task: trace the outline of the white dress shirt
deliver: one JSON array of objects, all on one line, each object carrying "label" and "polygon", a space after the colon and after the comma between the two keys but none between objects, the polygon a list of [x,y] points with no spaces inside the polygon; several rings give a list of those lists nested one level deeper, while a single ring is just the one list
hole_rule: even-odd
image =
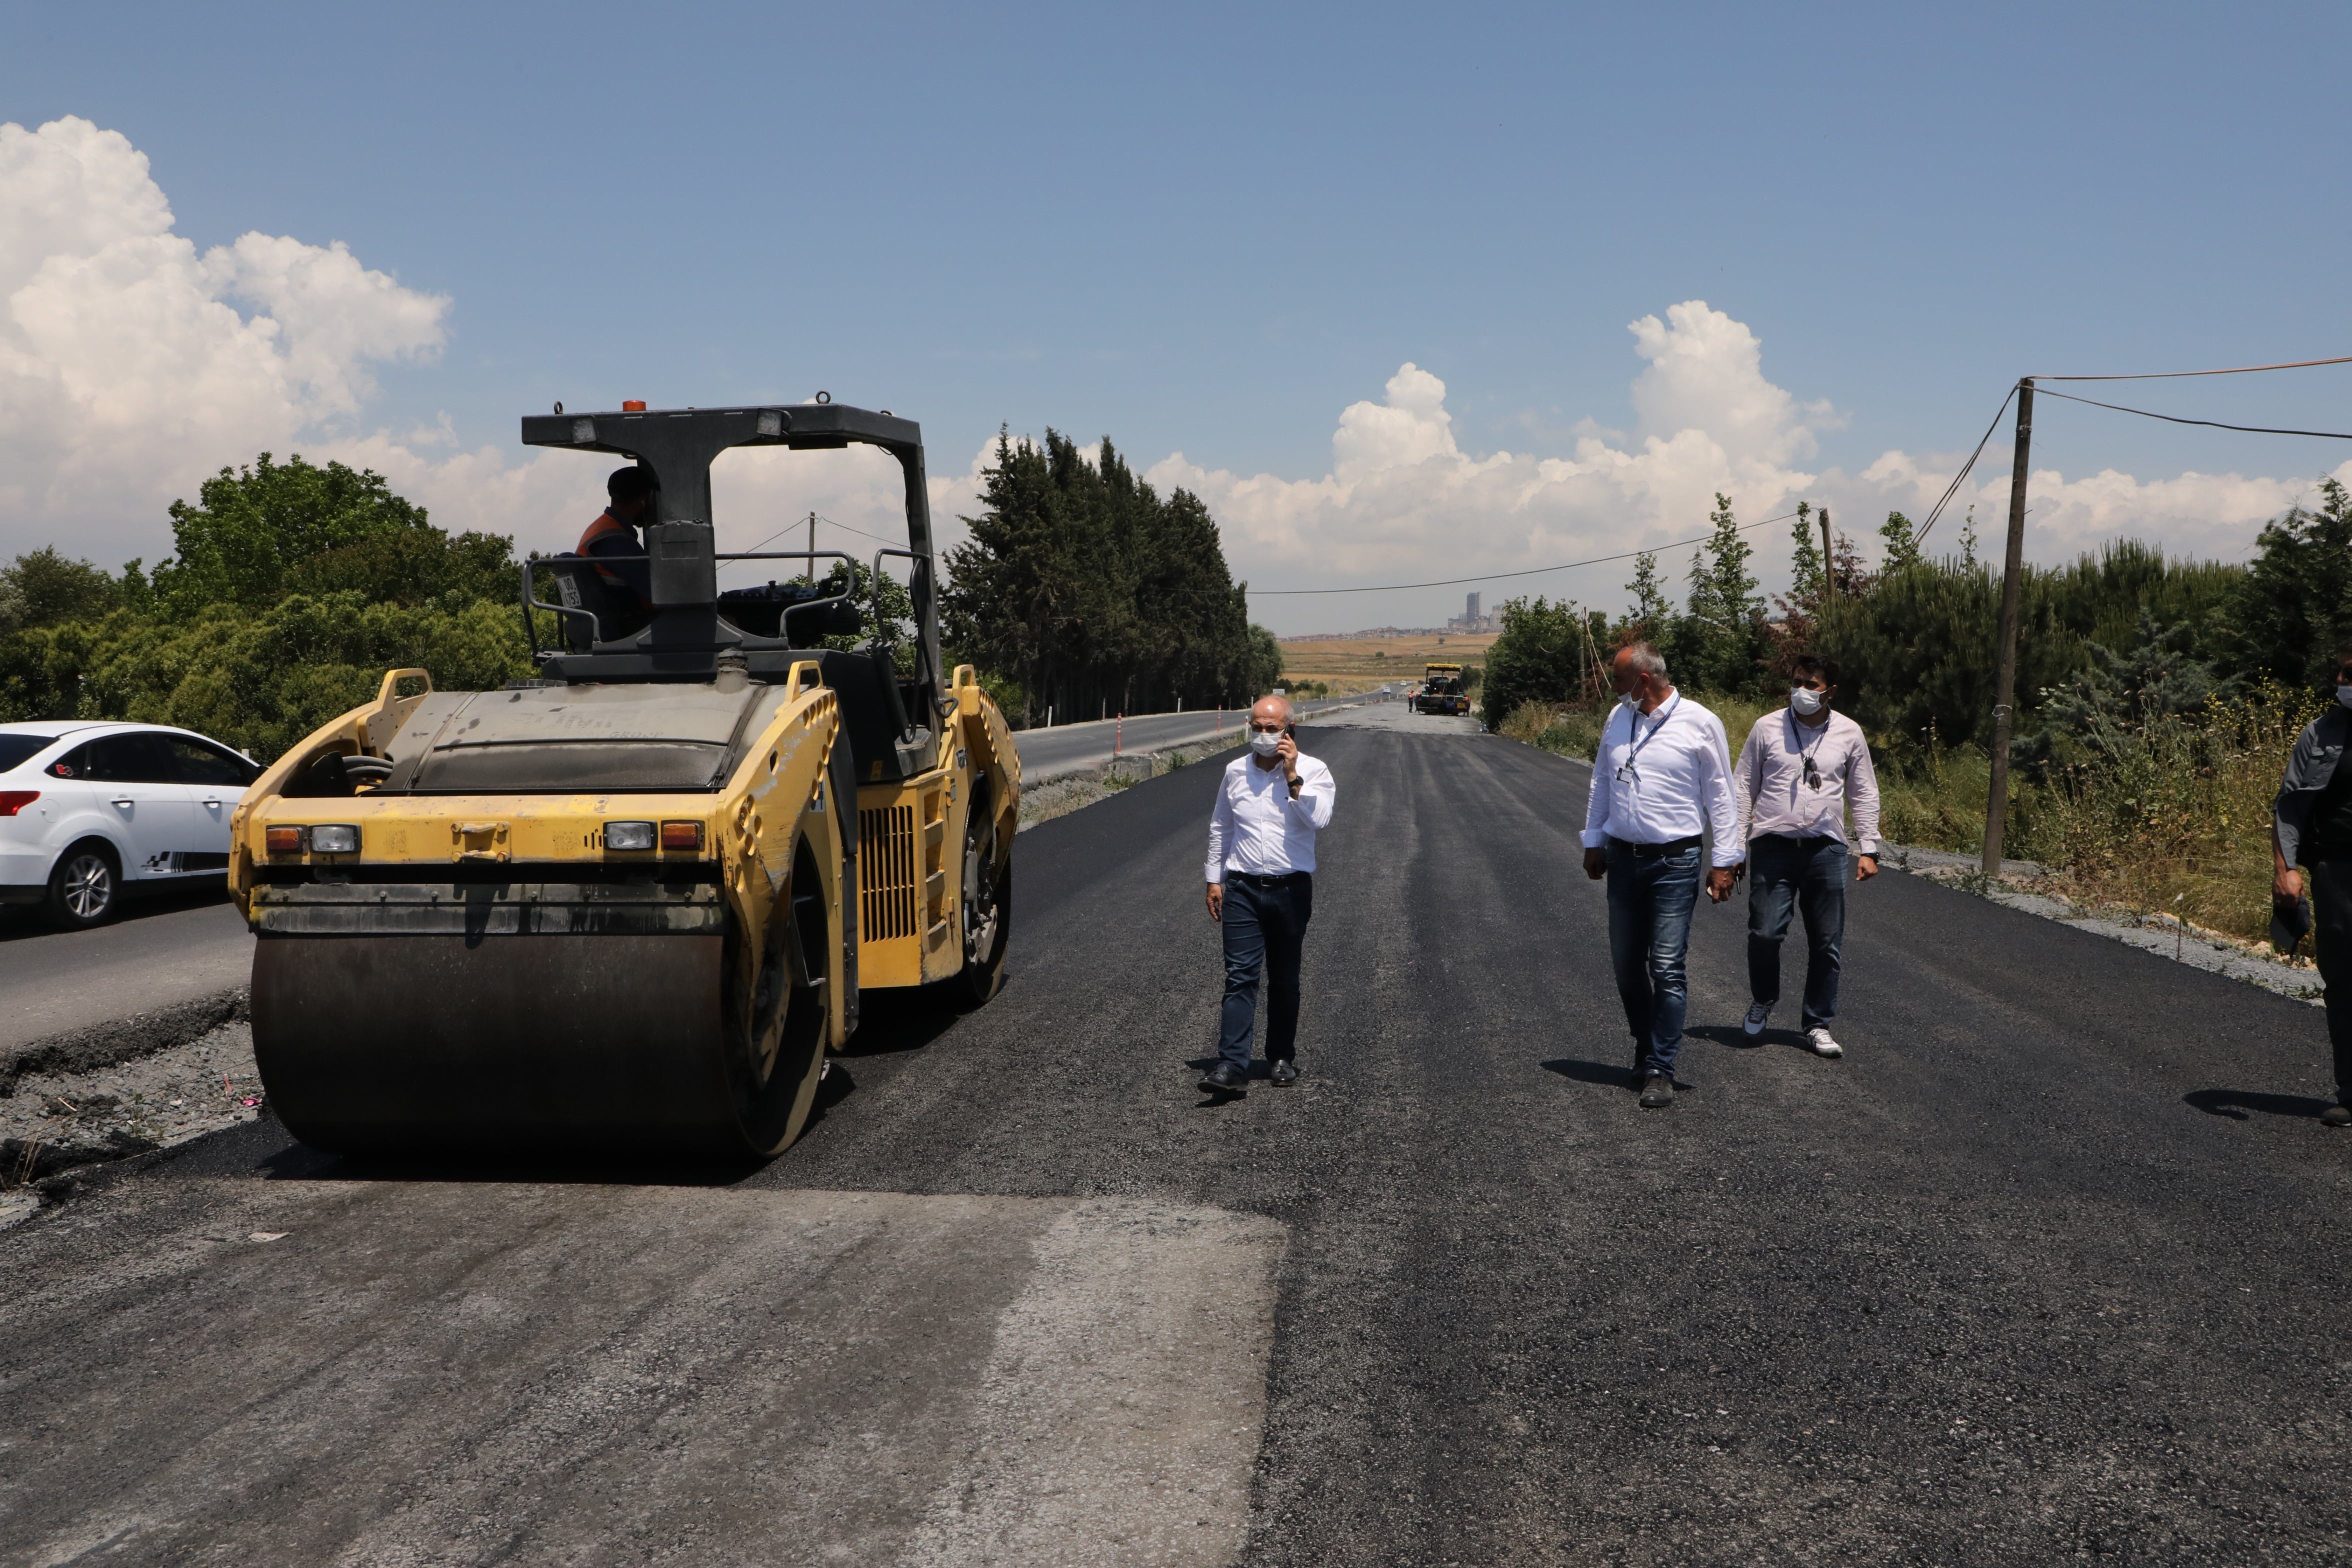
[{"label": "white dress shirt", "polygon": [[[1748,736],[1735,769],[1735,792],[1748,839],[1771,834],[1796,838],[1827,836],[1849,844],[1863,855],[1876,855],[1879,849],[1880,799],[1866,739],[1855,721],[1832,710],[1824,726],[1804,725],[1786,709],[1759,719]],[[1850,804],[1855,837],[1847,839],[1844,818]],[[1805,782],[1804,761],[1812,758],[1815,783]]]},{"label": "white dress shirt", "polygon": [[1221,885],[1228,869],[1258,876],[1315,870],[1315,835],[1332,820],[1335,799],[1334,777],[1326,764],[1302,753],[1296,759],[1302,789],[1293,800],[1283,767],[1259,767],[1253,753],[1233,761],[1225,768],[1211,818],[1204,880]]},{"label": "white dress shirt", "polygon": [[1698,836],[1712,824],[1714,866],[1738,866],[1746,854],[1731,784],[1727,742],[1718,717],[1676,691],[1647,716],[1622,703],[1606,721],[1592,773],[1583,845],[1603,848],[1611,837],[1632,843],[1655,844]]}]

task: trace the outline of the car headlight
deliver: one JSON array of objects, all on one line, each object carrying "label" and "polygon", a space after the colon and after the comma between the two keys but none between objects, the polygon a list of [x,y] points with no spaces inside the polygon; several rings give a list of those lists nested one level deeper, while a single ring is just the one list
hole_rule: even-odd
[{"label": "car headlight", "polygon": [[612,821],[605,824],[604,831],[604,847],[609,850],[630,851],[652,850],[656,844],[656,826],[651,821]]}]

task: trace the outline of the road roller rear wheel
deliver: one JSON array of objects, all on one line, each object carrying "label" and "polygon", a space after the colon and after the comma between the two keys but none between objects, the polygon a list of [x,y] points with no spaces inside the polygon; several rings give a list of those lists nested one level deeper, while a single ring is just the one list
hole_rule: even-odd
[{"label": "road roller rear wheel", "polygon": [[[826,1000],[833,972],[829,923],[814,858],[805,839],[795,849],[790,883],[767,927],[756,970],[730,1013],[726,1045],[730,1087],[747,1152],[762,1156],[779,1152],[797,1137],[805,1125],[820,1079],[826,1036]],[[730,980],[739,972],[730,963]]]},{"label": "road roller rear wheel", "polygon": [[992,799],[985,788],[976,788],[969,809],[964,849],[961,920],[964,943],[964,966],[955,980],[947,983],[961,1005],[978,1006],[992,999],[1003,984],[1012,912],[1012,871],[1009,855],[997,868],[999,833]]}]

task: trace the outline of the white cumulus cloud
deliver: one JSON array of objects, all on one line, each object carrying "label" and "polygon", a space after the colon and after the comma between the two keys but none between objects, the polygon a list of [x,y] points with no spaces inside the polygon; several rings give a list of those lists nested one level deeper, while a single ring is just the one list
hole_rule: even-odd
[{"label": "white cumulus cloud", "polygon": [[341,244],[323,247],[254,233],[204,253],[173,231],[173,216],[143,156],[121,134],[68,117],[33,130],[0,124],[0,510],[18,547],[61,534],[77,549],[134,542],[151,556],[163,506],[209,471],[357,413],[373,389],[371,363],[428,357],[443,345],[448,299],[415,291],[361,265]]},{"label": "white cumulus cloud", "polygon": [[[1234,474],[1175,453],[1146,470],[1155,484],[1194,489],[1219,517],[1236,572],[1258,587],[1338,586],[1511,572],[1652,548],[1704,534],[1716,494],[1730,495],[1743,521],[1765,519],[1807,500],[1831,506],[1837,527],[1866,542],[1890,509],[1924,518],[1966,454],[1888,452],[1858,472],[1815,467],[1822,432],[1842,428],[1846,418],[1827,401],[1804,402],[1764,376],[1761,342],[1748,327],[1700,300],[1628,323],[1633,349],[1644,364],[1630,385],[1637,428],[1614,439],[1588,419],[1570,457],[1465,452],[1455,437],[1442,379],[1410,362],[1388,381],[1383,400],[1354,403],[1339,416],[1329,471],[1317,479]],[[2055,562],[2123,534],[2155,540],[2175,553],[2241,557],[2260,523],[2311,496],[2311,479],[2192,473],[2146,481],[2114,470],[2076,476],[2037,468],[2030,483],[2029,557]],[[1253,612],[1284,631],[1427,620],[1442,594],[1319,600],[1260,598]],[[1614,563],[1573,574],[1486,584],[1489,604],[1516,592],[1565,594],[1613,608],[1630,567]],[[2005,522],[2009,478],[2005,467],[1980,468],[1949,510],[1930,547],[1954,547],[1966,506],[1977,504],[1979,532],[1990,539]],[[1759,574],[1769,589],[1785,584],[1788,542],[1777,528],[1758,537]],[[1687,564],[1680,553],[1661,564],[1672,578]],[[2352,462],[2336,471],[2352,483]]]}]

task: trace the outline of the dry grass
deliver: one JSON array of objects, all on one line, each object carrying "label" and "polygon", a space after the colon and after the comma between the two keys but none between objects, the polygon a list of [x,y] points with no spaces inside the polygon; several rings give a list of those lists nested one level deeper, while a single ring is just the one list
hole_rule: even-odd
[{"label": "dry grass", "polygon": [[1328,684],[1333,695],[1355,695],[1391,682],[1420,680],[1427,662],[1482,663],[1496,640],[1496,634],[1466,636],[1448,635],[1393,638],[1295,639],[1282,641],[1286,680],[1315,679]]}]

